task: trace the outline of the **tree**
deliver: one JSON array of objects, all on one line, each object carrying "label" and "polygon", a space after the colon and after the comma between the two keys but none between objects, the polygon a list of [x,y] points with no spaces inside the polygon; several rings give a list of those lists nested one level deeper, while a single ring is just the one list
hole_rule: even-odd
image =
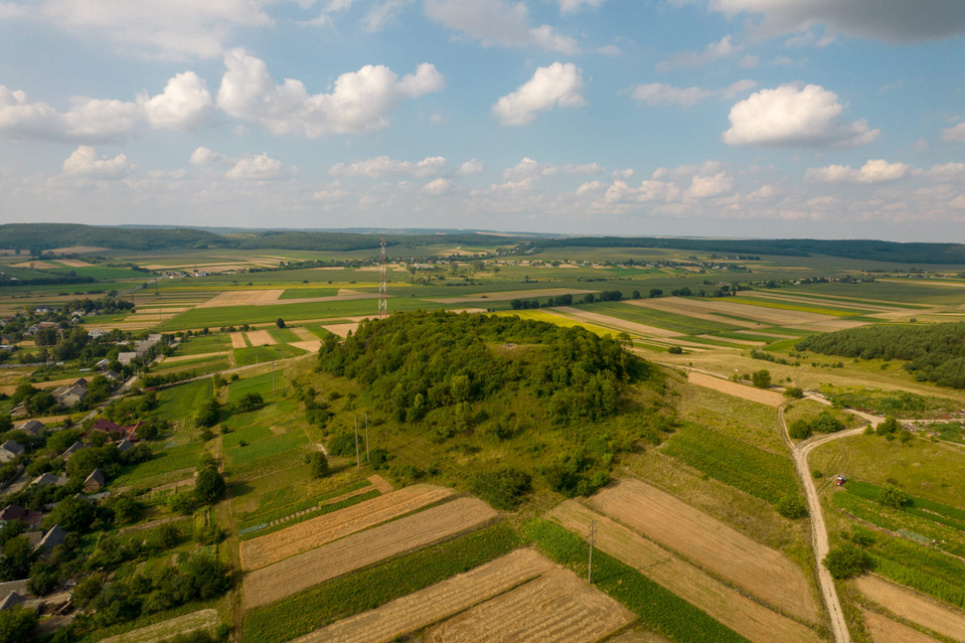
[{"label": "tree", "polygon": [[282,329],[286,327],[285,321],[281,318],[276,319],[276,326],[280,329]]},{"label": "tree", "polygon": [[36,611],[26,608],[21,605],[17,605],[7,610],[0,611],[0,643],[22,643],[32,639],[39,622],[39,617]]},{"label": "tree", "polygon": [[649,297],[652,298],[657,298],[663,295],[663,290],[658,288],[654,288],[649,291]]},{"label": "tree", "polygon": [[195,418],[196,424],[201,427],[210,427],[218,423],[221,409],[220,404],[216,398],[210,397],[202,404]]},{"label": "tree", "polygon": [[909,504],[911,500],[908,494],[898,488],[889,485],[881,492],[878,500],[881,504],[901,511],[905,505]]},{"label": "tree", "polygon": [[752,382],[755,387],[763,389],[771,388],[771,375],[769,371],[764,369],[752,373]]},{"label": "tree", "polygon": [[10,415],[6,413],[0,413],[0,434],[11,430],[13,426],[12,419]]},{"label": "tree", "polygon": [[639,299],[641,298],[641,294],[639,290],[633,290],[631,296],[632,299]]},{"label": "tree", "polygon": [[838,420],[828,411],[822,411],[815,419],[811,421],[810,426],[811,430],[816,433],[834,433],[843,429],[844,427],[843,423]]},{"label": "tree", "polygon": [[852,544],[846,544],[830,550],[824,559],[823,563],[835,579],[845,579],[855,577],[873,568],[874,562],[865,551]]},{"label": "tree", "polygon": [[100,593],[103,587],[103,582],[99,576],[87,576],[77,583],[72,594],[72,599],[80,608],[84,609],[94,601]]},{"label": "tree", "polygon": [[804,397],[804,392],[801,387],[793,386],[785,387],[784,395],[791,399],[800,399]]},{"label": "tree", "polygon": [[812,431],[808,422],[802,418],[799,418],[791,424],[788,430],[790,438],[796,440],[802,440],[812,436]]},{"label": "tree", "polygon": [[803,500],[798,496],[785,496],[778,501],[776,508],[779,514],[784,517],[790,519],[796,519],[806,517],[808,514],[807,508]]},{"label": "tree", "polygon": [[518,506],[524,493],[531,488],[531,479],[529,474],[507,466],[488,472],[475,474],[469,481],[471,490],[495,508],[503,510],[513,510]]},{"label": "tree", "polygon": [[323,478],[329,473],[329,467],[327,459],[324,453],[320,452],[312,452],[309,457],[310,470],[312,478]]},{"label": "tree", "polygon": [[56,508],[44,519],[43,526],[48,529],[58,524],[65,530],[71,532],[86,532],[97,515],[95,509],[87,500],[74,497],[69,497],[60,501]]},{"label": "tree", "polygon": [[21,579],[28,576],[34,558],[33,549],[27,537],[20,535],[7,541],[3,546],[3,557],[0,561],[0,579],[7,581]]},{"label": "tree", "polygon": [[224,498],[226,493],[226,484],[223,477],[214,466],[207,466],[198,475],[195,485],[195,493],[199,501],[205,504],[214,504]]},{"label": "tree", "polygon": [[874,432],[878,435],[883,435],[896,433],[900,427],[895,417],[888,415],[886,419],[877,425]]}]

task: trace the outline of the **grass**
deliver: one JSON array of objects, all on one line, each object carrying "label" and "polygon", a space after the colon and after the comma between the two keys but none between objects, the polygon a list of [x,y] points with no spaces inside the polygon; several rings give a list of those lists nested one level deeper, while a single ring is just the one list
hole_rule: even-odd
[{"label": "grass", "polygon": [[275,455],[292,450],[308,442],[308,438],[301,431],[297,431],[267,438],[256,443],[243,447],[237,447],[230,449],[226,449],[225,453],[229,460],[231,467],[239,467],[259,459]]},{"label": "grass", "polygon": [[661,450],[665,454],[671,456],[721,482],[737,488],[773,504],[785,496],[794,496],[799,494],[794,468],[790,459],[750,446],[688,421],[679,426]]},{"label": "grass", "polygon": [[281,360],[305,354],[305,350],[286,344],[270,345],[239,349],[234,349],[234,356],[236,364],[240,366],[269,362],[273,360]]},{"label": "grass", "polygon": [[247,514],[239,524],[242,529],[284,517],[331,499],[372,485],[371,481],[363,479],[324,493],[299,500],[282,504],[279,501],[279,496],[283,497],[290,489],[281,489],[266,494],[262,497],[258,510]]},{"label": "grass", "polygon": [[[314,335],[320,339],[324,339],[333,334],[328,330],[320,326],[314,325],[306,325],[305,328]],[[333,320],[329,323],[339,323],[345,320]]]},{"label": "grass", "polygon": [[965,444],[965,429],[961,422],[947,422],[927,425],[929,430],[935,432],[940,439],[961,444]]},{"label": "grass", "polygon": [[172,362],[166,361],[152,367],[151,373],[161,373],[179,370],[188,370],[194,368],[206,366],[215,363],[225,364],[224,368],[227,368],[227,363],[223,361],[219,362],[217,356],[211,356],[187,360],[180,360]]},{"label": "grass", "polygon": [[203,401],[211,396],[213,392],[211,380],[200,380],[164,389],[159,393],[159,405],[151,415],[166,420],[174,420],[185,419],[190,422]]},{"label": "grass", "polygon": [[[240,379],[230,383],[229,388],[228,402],[231,403],[237,401],[249,393],[257,393],[261,394],[263,398],[267,398],[271,393],[273,376],[270,372],[262,375]],[[275,376],[281,381],[281,375],[280,373]]]},{"label": "grass", "polygon": [[937,417],[943,414],[953,414],[961,408],[961,403],[954,400],[921,395],[906,391],[886,391],[857,387],[838,388],[827,386],[820,390],[829,400],[838,405],[882,415],[891,415],[897,418]]},{"label": "grass", "polygon": [[624,320],[660,328],[688,335],[699,335],[722,331],[738,330],[739,327],[727,323],[693,318],[683,315],[616,302],[606,302],[579,306],[582,310],[609,315]]},{"label": "grass", "polygon": [[302,340],[291,330],[287,328],[272,328],[268,330],[270,336],[280,343],[285,344],[300,341]]},{"label": "grass", "polygon": [[208,335],[197,335],[193,336],[181,344],[177,351],[177,355],[183,355],[204,354],[230,350],[231,346],[231,340],[229,335],[225,334],[210,334]]},{"label": "grass", "polygon": [[[192,469],[198,465],[203,445],[199,442],[191,442],[184,445],[165,448],[159,444],[160,448],[154,447],[154,457],[149,461],[135,465],[122,466],[121,472],[114,482],[119,486],[155,486],[162,484],[167,475],[183,469]],[[181,478],[175,477],[169,481],[173,481]]]},{"label": "grass", "polygon": [[[357,495],[335,503],[320,506],[312,511],[305,511],[315,506],[315,502],[294,510],[290,513],[285,513],[270,519],[269,521],[285,517],[302,510],[307,512],[277,525],[269,525],[261,529],[238,535],[240,540],[246,540],[272,533],[287,528],[304,521],[361,503],[381,495],[378,490],[374,489],[363,494]],[[248,528],[258,526],[258,522]]]},{"label": "grass", "polygon": [[777,411],[772,407],[729,395],[703,387],[689,386],[681,390],[681,397],[677,408],[682,417],[726,436],[783,457],[788,454],[778,425]]},{"label": "grass", "polygon": [[278,602],[252,611],[245,616],[241,643],[279,643],[293,639],[343,618],[368,610],[424,588],[490,561],[516,548],[519,543],[517,535],[506,523],[495,525],[349,575],[323,583]]},{"label": "grass", "polygon": [[[593,552],[593,577],[595,587],[621,603],[638,616],[643,624],[660,635],[674,641],[690,643],[703,641],[718,643],[746,641],[743,637],[716,621],[704,612],[650,580],[630,567],[598,550]],[[544,520],[535,520],[525,525],[523,533],[552,559],[581,575],[586,575],[589,546],[581,538],[559,526]]]},{"label": "grass", "polygon": [[255,424],[239,429],[233,430],[223,436],[222,441],[223,448],[227,449],[239,446],[240,442],[253,443],[271,437],[274,433],[267,427]]},{"label": "grass", "polygon": [[[913,496],[909,496],[909,503],[903,507],[903,512],[946,525],[965,532],[965,510]],[[878,502],[886,488],[869,483],[860,481],[849,481],[847,485],[847,491],[867,500]]]},{"label": "grass", "polygon": [[874,560],[876,572],[901,584],[906,585],[961,609],[965,607],[965,562],[941,553],[904,540],[877,535],[879,542],[874,545],[869,552]]},{"label": "grass", "polygon": [[336,296],[338,293],[338,288],[313,288],[297,288],[285,289],[279,298],[280,300],[297,299],[303,299]]}]

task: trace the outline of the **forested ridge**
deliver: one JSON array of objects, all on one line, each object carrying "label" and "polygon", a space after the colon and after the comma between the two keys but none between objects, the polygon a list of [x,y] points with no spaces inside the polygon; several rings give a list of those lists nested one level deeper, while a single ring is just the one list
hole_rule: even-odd
[{"label": "forested ridge", "polygon": [[955,388],[965,388],[965,322],[954,322],[922,325],[877,325],[806,337],[796,345],[796,350],[810,350],[817,353],[864,359],[906,360],[905,368],[916,375],[917,379]]}]

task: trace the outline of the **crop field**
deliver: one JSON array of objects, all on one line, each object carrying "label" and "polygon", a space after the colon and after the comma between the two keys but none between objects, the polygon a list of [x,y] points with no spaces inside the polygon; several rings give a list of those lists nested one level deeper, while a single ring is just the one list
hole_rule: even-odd
[{"label": "crop field", "polygon": [[286,288],[278,299],[283,300],[328,297],[335,296],[339,293],[337,288],[329,288],[307,287],[305,288]]},{"label": "crop field", "polygon": [[666,589],[695,606],[719,622],[755,643],[777,640],[786,641],[818,641],[823,640],[813,630],[767,608],[701,570],[627,528],[572,499],[556,507],[547,517],[588,540],[591,521],[594,526],[595,547],[635,569]]},{"label": "crop field", "polygon": [[901,618],[923,625],[929,629],[955,640],[965,640],[965,611],[958,611],[939,605],[904,588],[874,576],[862,576],[853,581],[858,590],[870,599]]},{"label": "crop field", "polygon": [[273,344],[271,345],[263,345],[250,348],[242,348],[234,350],[234,358],[237,365],[242,366],[270,362],[273,360],[282,360],[305,354],[304,350],[295,346],[287,344]]},{"label": "crop field", "polygon": [[193,417],[203,401],[212,395],[213,389],[210,380],[199,380],[163,389],[159,394],[159,403],[157,408],[151,415],[166,420],[178,420]]},{"label": "crop field", "polygon": [[[965,510],[914,496],[909,496],[908,501],[902,508],[903,512],[928,520],[949,526],[965,532]],[[878,501],[885,490],[883,487],[860,481],[849,481],[846,489],[848,493],[856,495],[867,500]]]},{"label": "crop field", "polygon": [[511,643],[536,643],[557,638],[574,643],[593,643],[634,621],[636,617],[617,602],[582,582],[572,571],[553,568],[538,578],[515,589],[474,607],[428,630],[424,638],[427,643],[451,642],[456,643],[488,642]]},{"label": "crop field", "polygon": [[[297,334],[293,329],[285,328],[272,328],[267,331],[270,336],[278,343],[284,344],[301,341],[305,339]],[[313,336],[311,339],[315,339]]]},{"label": "crop field", "polygon": [[170,637],[182,635],[201,630],[212,632],[220,622],[216,609],[205,609],[133,631],[103,639],[101,643],[152,643]]},{"label": "crop field", "polygon": [[937,640],[920,632],[867,609],[861,609],[860,611],[865,625],[874,643],[938,643]]},{"label": "crop field", "polygon": [[623,479],[602,490],[589,499],[593,507],[681,555],[687,559],[724,578],[746,591],[787,613],[812,622],[817,620],[817,607],[803,572],[780,553],[763,546],[700,511],[649,485],[630,479]]},{"label": "crop field", "polygon": [[320,583],[400,554],[416,550],[471,530],[477,529],[496,519],[497,515],[488,505],[472,498],[460,498],[415,514],[346,537],[251,572],[245,579],[243,592],[244,604],[247,609],[269,604]]},{"label": "crop field", "polygon": [[781,405],[784,401],[783,395],[775,391],[763,390],[691,370],[688,374],[688,382],[722,393],[756,403],[776,407]]},{"label": "crop field", "polygon": [[266,438],[246,446],[239,446],[226,450],[226,455],[229,461],[229,467],[233,468],[240,467],[260,459],[291,451],[309,442],[307,437],[302,431],[296,431]]},{"label": "crop field", "polygon": [[120,475],[115,479],[115,483],[119,486],[155,487],[184,478],[186,469],[188,478],[199,462],[202,449],[201,442],[192,442],[184,445],[164,448],[163,444],[159,447],[151,446],[154,453],[153,459],[139,465],[122,467]]},{"label": "crop field", "polygon": [[704,315],[699,317],[671,312],[654,303],[659,302],[670,301],[662,299],[652,300],[632,300],[620,302],[597,303],[584,307],[594,312],[605,314],[631,321],[668,330],[685,335],[699,335],[723,331],[730,331],[737,330],[741,326],[730,323],[726,320],[717,320],[702,318],[710,316]]},{"label": "crop field", "polygon": [[312,519],[278,532],[243,542],[241,546],[241,560],[243,569],[254,569],[272,564],[354,533],[394,519],[450,497],[452,490],[431,485],[420,484],[404,488],[328,515]]},{"label": "crop field", "polygon": [[699,386],[682,386],[674,389],[680,393],[678,409],[682,418],[689,420],[755,447],[783,456],[788,452],[780,429],[777,413],[773,407],[744,399]]},{"label": "crop field", "polygon": [[799,490],[794,465],[787,456],[782,456],[754,447],[691,422],[685,422],[680,425],[661,449],[664,454],[673,457],[713,478],[773,504],[785,496],[798,496]]},{"label": "crop field", "polygon": [[556,309],[549,309],[545,310],[532,310],[502,311],[495,313],[497,316],[518,317],[521,319],[547,322],[555,324],[561,327],[566,328],[577,326],[585,328],[598,335],[603,336],[613,336],[617,334],[617,331],[593,324],[579,321],[556,312]]},{"label": "crop field", "polygon": [[254,330],[246,333],[246,341],[253,347],[258,347],[278,344],[278,341],[266,330]]}]

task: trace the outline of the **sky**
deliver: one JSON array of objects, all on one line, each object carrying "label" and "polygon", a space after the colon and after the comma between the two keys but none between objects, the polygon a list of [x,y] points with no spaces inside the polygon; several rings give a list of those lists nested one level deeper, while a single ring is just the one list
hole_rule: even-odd
[{"label": "sky", "polygon": [[117,0],[0,0],[0,222],[52,222],[280,228],[442,228],[599,235],[850,238],[965,242],[965,1],[959,0]]}]

